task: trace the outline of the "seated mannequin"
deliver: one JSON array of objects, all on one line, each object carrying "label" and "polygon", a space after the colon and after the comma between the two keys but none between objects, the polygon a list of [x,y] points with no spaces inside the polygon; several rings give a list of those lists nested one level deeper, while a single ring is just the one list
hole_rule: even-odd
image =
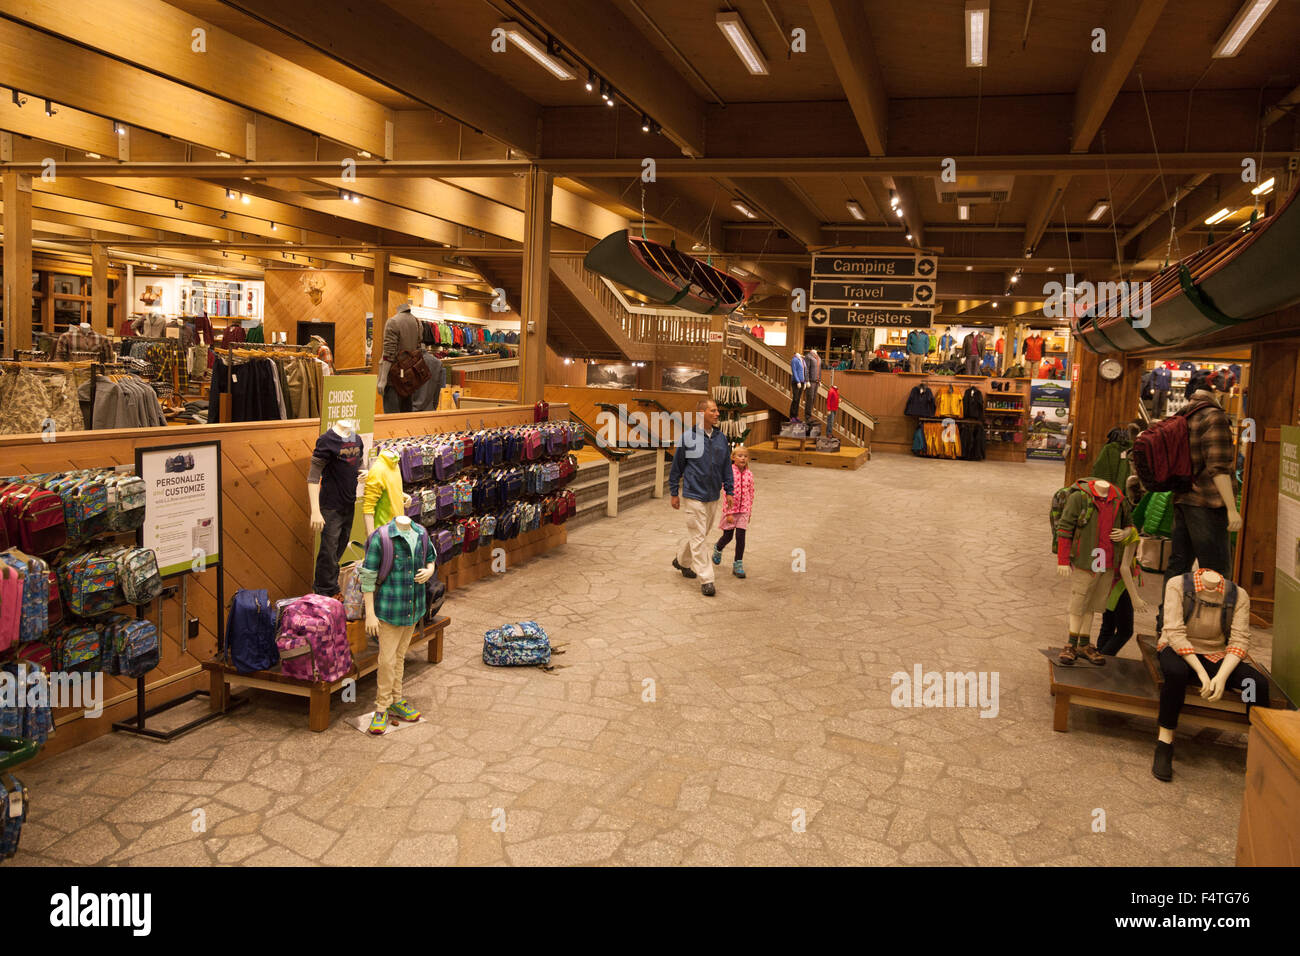
[{"label": "seated mannequin", "polygon": [[1248,707],[1269,705],[1268,679],[1243,660],[1250,650],[1249,597],[1242,589],[1214,570],[1201,569],[1169,579],[1164,590],[1164,627],[1156,650],[1164,680],[1160,695],[1158,737],[1152,769],[1153,775],[1165,782],[1171,781],[1174,734],[1192,675],[1200,681],[1200,696],[1209,701],[1218,701],[1227,689],[1241,693]]},{"label": "seated mannequin", "polygon": [[[1105,665],[1105,658],[1090,642],[1093,615],[1105,610],[1117,568],[1136,610],[1145,610],[1149,606],[1138,593],[1131,573],[1137,541],[1130,540],[1131,505],[1110,482],[1100,479],[1083,479],[1077,482],[1058,520],[1058,576],[1072,579],[1068,615],[1069,636],[1057,660],[1064,665],[1072,665],[1080,658],[1097,666]],[[1123,541],[1122,555],[1117,547]]]}]

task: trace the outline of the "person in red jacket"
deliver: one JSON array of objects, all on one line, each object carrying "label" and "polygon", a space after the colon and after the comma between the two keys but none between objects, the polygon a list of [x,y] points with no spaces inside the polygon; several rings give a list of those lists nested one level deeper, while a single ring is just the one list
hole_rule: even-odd
[{"label": "person in red jacket", "polygon": [[839,394],[837,386],[831,385],[828,391],[827,400],[827,406],[828,412],[827,419],[826,436],[830,437],[833,432],[834,422],[839,405]]}]

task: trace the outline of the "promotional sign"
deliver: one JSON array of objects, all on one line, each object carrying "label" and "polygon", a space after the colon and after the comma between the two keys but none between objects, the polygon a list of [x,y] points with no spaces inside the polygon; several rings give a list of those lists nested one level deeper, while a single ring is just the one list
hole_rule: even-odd
[{"label": "promotional sign", "polygon": [[218,566],[220,562],[221,532],[221,463],[219,442],[136,449],[136,472],[146,485],[145,521],[138,533],[139,546],[155,551],[160,572],[164,577]]},{"label": "promotional sign", "polygon": [[933,280],[937,274],[937,257],[903,249],[894,252],[866,253],[844,252],[821,252],[813,254],[812,275],[813,279],[826,278],[903,278],[914,277],[921,280]]},{"label": "promotional sign", "polygon": [[[377,392],[377,375],[332,375],[323,377],[323,399],[321,407],[321,434],[343,419],[353,422],[363,443],[362,463],[370,463],[374,436],[375,405]],[[360,505],[363,489],[364,464],[358,478],[357,503],[349,540],[363,542],[367,539]],[[319,548],[318,534],[314,550]]]},{"label": "promotional sign", "polygon": [[894,303],[905,304],[918,303],[925,304],[933,302],[935,297],[935,286],[933,282],[888,281],[814,280],[811,285],[811,299],[818,304],[829,305],[838,303],[847,304]]},{"label": "promotional sign", "polygon": [[1272,676],[1292,701],[1300,700],[1300,427],[1283,426],[1281,442],[1274,615],[1273,624]]},{"label": "promotional sign", "polygon": [[1062,381],[1047,379],[1034,379],[1031,383],[1031,390],[1028,429],[1026,444],[1026,458],[1032,460],[1063,461],[1066,451],[1071,387]]},{"label": "promotional sign", "polygon": [[930,308],[896,308],[885,306],[837,306],[812,303],[809,308],[809,325],[820,327],[881,327],[926,328],[933,324],[934,309]]}]

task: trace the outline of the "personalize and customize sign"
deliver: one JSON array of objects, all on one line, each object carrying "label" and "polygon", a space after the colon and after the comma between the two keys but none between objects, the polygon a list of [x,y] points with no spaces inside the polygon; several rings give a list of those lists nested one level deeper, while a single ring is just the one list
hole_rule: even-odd
[{"label": "personalize and customize sign", "polygon": [[161,576],[200,571],[219,565],[221,544],[221,459],[219,442],[210,442],[136,449],[136,473],[144,480],[146,492],[144,524],[137,533],[139,545],[155,551]]},{"label": "personalize and customize sign", "polygon": [[826,305],[838,304],[861,305],[878,303],[919,304],[931,304],[935,298],[935,285],[931,282],[893,281],[813,280],[811,298],[815,304]]},{"label": "personalize and customize sign", "polygon": [[911,250],[899,250],[895,252],[818,252],[813,254],[812,278],[855,278],[868,279],[915,278],[919,280],[934,280],[937,275],[938,260],[936,256],[924,254]]},{"label": "personalize and customize sign", "polygon": [[927,328],[933,324],[934,309],[930,308],[915,308],[878,306],[843,306],[812,303],[809,310],[809,322],[812,327],[876,327]]}]

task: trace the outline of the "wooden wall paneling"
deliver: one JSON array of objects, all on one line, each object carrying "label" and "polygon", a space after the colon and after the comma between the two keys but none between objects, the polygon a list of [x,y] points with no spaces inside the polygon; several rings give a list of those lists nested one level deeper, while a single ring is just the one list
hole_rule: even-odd
[{"label": "wooden wall paneling", "polygon": [[[286,332],[290,343],[296,342],[298,321],[318,321],[333,322],[335,329],[334,359],[336,368],[359,368],[365,364],[365,315],[374,309],[372,286],[365,282],[365,274],[359,270],[334,269],[314,270],[268,268],[265,273],[265,302],[264,325],[268,340],[273,333]],[[326,283],[320,305],[313,305],[303,289],[301,279],[308,271],[322,276]]]},{"label": "wooden wall paneling", "polygon": [[[1074,425],[1066,451],[1065,471],[1067,484],[1087,476],[1086,472],[1104,444],[1110,429],[1134,420],[1138,415],[1139,393],[1145,362],[1140,358],[1124,355],[1104,356],[1079,348],[1077,352],[1078,383],[1071,397],[1071,411]],[[1121,377],[1111,381],[1102,380],[1098,370],[1101,360],[1107,357],[1115,358],[1124,365]],[[1087,441],[1087,448],[1081,458],[1079,452],[1081,441]]]}]

